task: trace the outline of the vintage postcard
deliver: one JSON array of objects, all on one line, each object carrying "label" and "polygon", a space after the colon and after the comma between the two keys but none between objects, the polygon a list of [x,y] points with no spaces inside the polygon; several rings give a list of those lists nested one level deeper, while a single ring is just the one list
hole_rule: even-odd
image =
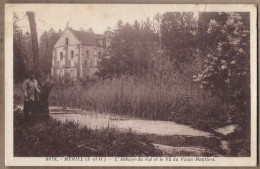
[{"label": "vintage postcard", "polygon": [[143,4],[6,4],[5,9],[5,122],[5,160],[7,166],[256,166],[257,160],[257,20],[256,5],[207,5]]}]

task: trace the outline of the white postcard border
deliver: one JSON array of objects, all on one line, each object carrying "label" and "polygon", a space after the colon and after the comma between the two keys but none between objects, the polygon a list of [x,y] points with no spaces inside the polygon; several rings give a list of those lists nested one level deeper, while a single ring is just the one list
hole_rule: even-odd
[{"label": "white postcard border", "polygon": [[[5,163],[9,166],[256,166],[257,148],[257,51],[257,20],[256,22],[257,11],[256,6],[251,4],[231,5],[226,4],[218,5],[210,5],[172,4],[96,4],[90,4],[93,6],[101,6],[105,8],[109,7],[113,9],[119,8],[130,5],[134,5],[136,7],[142,7],[149,8],[152,10],[163,8],[173,12],[187,11],[216,12],[250,12],[250,51],[251,59],[250,57],[251,85],[251,157],[214,157],[215,161],[191,161],[193,162],[185,161],[181,161],[181,157],[178,157],[179,161],[167,161],[165,156],[163,161],[153,161],[157,157],[153,157],[151,161],[136,161],[132,162],[126,161],[115,161],[116,157],[103,157],[107,161],[95,161],[93,156],[90,161],[63,161],[64,157],[59,157],[57,161],[46,161],[46,157],[14,157],[13,154],[13,11],[36,11],[39,9],[56,8],[60,10],[67,6],[67,4],[6,4],[5,9],[5,85]],[[77,8],[83,5],[81,4],[69,4],[71,8]],[[196,157],[192,157],[191,158],[196,159]]]}]

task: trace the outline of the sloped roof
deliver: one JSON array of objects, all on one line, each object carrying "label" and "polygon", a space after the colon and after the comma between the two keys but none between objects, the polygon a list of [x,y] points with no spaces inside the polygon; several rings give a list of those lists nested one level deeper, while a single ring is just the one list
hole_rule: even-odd
[{"label": "sloped roof", "polygon": [[105,38],[104,37],[104,35],[97,34],[93,33],[86,32],[74,30],[70,28],[69,28],[70,30],[78,40],[79,40],[84,44],[90,46],[100,46],[98,47],[102,46],[96,41],[99,39]]}]

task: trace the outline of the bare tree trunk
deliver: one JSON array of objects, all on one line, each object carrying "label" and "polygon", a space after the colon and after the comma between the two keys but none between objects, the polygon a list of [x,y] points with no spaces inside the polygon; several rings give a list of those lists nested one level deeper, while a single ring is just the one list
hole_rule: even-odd
[{"label": "bare tree trunk", "polygon": [[34,12],[26,12],[27,15],[29,20],[31,33],[32,43],[33,59],[33,70],[38,73],[39,73],[39,56],[38,41],[36,27],[35,17]]}]

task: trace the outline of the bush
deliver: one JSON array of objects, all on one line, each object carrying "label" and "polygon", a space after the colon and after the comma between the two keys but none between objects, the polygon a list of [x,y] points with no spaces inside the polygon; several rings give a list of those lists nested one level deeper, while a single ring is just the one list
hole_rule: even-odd
[{"label": "bush", "polygon": [[249,13],[229,13],[225,16],[226,22],[218,22],[215,20],[211,20],[208,27],[208,33],[215,38],[215,43],[209,48],[209,52],[205,58],[204,56],[204,70],[199,75],[194,77],[194,80],[200,82],[202,88],[210,89],[215,94],[219,96],[228,106],[231,115],[233,114],[231,119],[234,123],[238,123],[243,128],[247,127],[249,131],[250,121],[250,48],[249,15]]}]

